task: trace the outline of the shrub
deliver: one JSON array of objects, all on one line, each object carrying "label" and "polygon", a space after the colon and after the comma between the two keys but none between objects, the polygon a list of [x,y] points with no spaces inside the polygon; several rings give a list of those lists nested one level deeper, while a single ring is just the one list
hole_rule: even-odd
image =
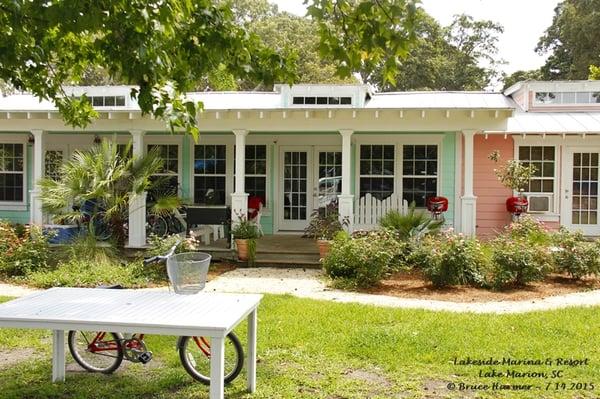
[{"label": "shrub", "polygon": [[337,203],[333,202],[324,207],[321,207],[313,211],[311,215],[311,219],[304,231],[304,237],[326,240],[330,240],[334,238],[336,234],[349,224],[349,220],[345,217],[341,222]]},{"label": "shrub", "polygon": [[551,268],[549,251],[546,246],[534,245],[528,240],[524,238],[513,238],[504,235],[499,237],[492,242],[492,267],[488,276],[490,284],[497,289],[503,288],[513,285],[524,285],[530,282],[541,280],[547,275]]},{"label": "shrub", "polygon": [[49,258],[49,247],[47,237],[43,235],[40,228],[35,226],[27,227],[17,227],[5,222],[0,222],[0,252],[2,255],[0,258],[0,273],[9,277],[26,275],[27,273],[38,270],[47,266]]},{"label": "shrub", "polygon": [[550,244],[552,240],[552,236],[544,223],[528,215],[523,215],[516,221],[511,223],[505,230],[504,234],[514,239],[524,239],[535,245],[546,245]]},{"label": "shrub", "polygon": [[407,214],[401,214],[400,212],[392,210],[382,217],[379,222],[380,226],[386,229],[394,231],[399,239],[406,240],[414,238],[418,239],[428,234],[439,232],[443,224],[443,220],[434,220],[429,215],[422,211],[416,211],[414,201],[410,206],[409,210]]},{"label": "shrub", "polygon": [[572,233],[562,227],[559,232],[555,234],[553,242],[556,246],[553,251],[553,260],[556,271],[568,273],[572,278],[579,279],[587,275],[595,275],[600,273],[600,247],[598,242],[586,242],[581,233]]},{"label": "shrub", "polygon": [[434,236],[426,237],[411,257],[413,265],[422,269],[425,276],[437,287],[443,287],[456,284],[480,286],[484,284],[484,273],[487,263],[487,259],[478,240],[474,238],[468,238],[458,234],[442,234]]},{"label": "shrub", "polygon": [[366,233],[359,237],[353,238],[345,232],[340,232],[333,240],[329,254],[323,261],[323,266],[326,273],[339,286],[343,286],[364,288],[376,285],[390,269],[395,259],[397,259],[399,247],[390,244],[389,240],[382,239],[379,232],[372,232]]}]

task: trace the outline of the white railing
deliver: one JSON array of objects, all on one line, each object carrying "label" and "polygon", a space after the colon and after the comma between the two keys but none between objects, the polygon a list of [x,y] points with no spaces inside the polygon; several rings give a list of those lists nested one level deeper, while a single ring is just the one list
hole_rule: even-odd
[{"label": "white railing", "polygon": [[392,210],[395,210],[405,215],[408,211],[408,202],[404,200],[398,194],[394,194],[381,201],[370,194],[369,193],[355,201],[354,208],[354,230],[367,229],[371,229],[377,226],[380,218]]}]

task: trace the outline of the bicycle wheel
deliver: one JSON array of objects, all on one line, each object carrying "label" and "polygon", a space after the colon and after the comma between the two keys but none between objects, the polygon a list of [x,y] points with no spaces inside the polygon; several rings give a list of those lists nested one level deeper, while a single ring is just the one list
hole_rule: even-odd
[{"label": "bicycle wheel", "polygon": [[[179,354],[181,362],[186,371],[195,379],[205,384],[210,384],[210,338],[206,337],[182,337],[179,348]],[[234,333],[229,333],[225,339],[224,352],[225,363],[224,364],[224,382],[229,383],[237,377],[243,368],[244,356],[242,345],[237,337]]]},{"label": "bicycle wheel", "polygon": [[153,234],[160,238],[166,237],[168,233],[168,226],[167,222],[163,217],[159,216],[153,216],[148,222],[147,230],[147,234]]},{"label": "bicycle wheel", "polygon": [[123,359],[122,337],[119,333],[115,333],[83,331],[69,331],[68,338],[68,344],[70,352],[75,361],[84,369],[91,372],[100,372],[105,374],[109,374],[115,371],[120,365]]},{"label": "bicycle wheel", "polygon": [[111,238],[112,232],[108,224],[105,219],[105,215],[104,212],[99,212],[91,216],[89,224],[90,232],[97,240],[102,241],[106,241]]}]

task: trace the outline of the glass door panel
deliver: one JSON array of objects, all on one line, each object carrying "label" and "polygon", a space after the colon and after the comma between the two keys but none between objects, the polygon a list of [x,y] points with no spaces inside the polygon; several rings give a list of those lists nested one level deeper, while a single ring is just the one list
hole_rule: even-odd
[{"label": "glass door panel", "polygon": [[310,217],[311,203],[308,191],[311,186],[311,178],[309,174],[310,158],[308,150],[287,148],[282,150],[281,154],[282,174],[281,178],[282,188],[281,193],[282,197],[282,208],[280,220],[280,228],[283,230],[303,230],[306,226]]},{"label": "glass door panel", "polygon": [[338,195],[341,194],[342,176],[342,155],[341,151],[317,151],[317,156],[318,160],[317,171],[318,184],[315,195],[319,201],[316,205],[320,209],[325,209],[326,211],[328,205],[337,203]]}]

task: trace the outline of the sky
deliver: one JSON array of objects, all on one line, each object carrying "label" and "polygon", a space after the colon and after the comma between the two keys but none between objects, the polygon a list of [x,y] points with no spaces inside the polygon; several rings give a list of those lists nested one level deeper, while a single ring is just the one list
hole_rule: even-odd
[{"label": "sky", "polygon": [[[545,56],[539,56],[534,50],[539,38],[551,24],[555,8],[559,0],[422,0],[422,7],[442,24],[446,25],[451,22],[453,15],[464,13],[471,15],[476,19],[488,19],[500,23],[504,28],[504,32],[500,38],[499,45],[499,57],[508,62],[502,69],[509,74],[517,70],[535,69],[544,64]],[[269,0],[278,5],[280,10],[289,12],[299,15],[305,15],[305,7],[302,0]]]}]

